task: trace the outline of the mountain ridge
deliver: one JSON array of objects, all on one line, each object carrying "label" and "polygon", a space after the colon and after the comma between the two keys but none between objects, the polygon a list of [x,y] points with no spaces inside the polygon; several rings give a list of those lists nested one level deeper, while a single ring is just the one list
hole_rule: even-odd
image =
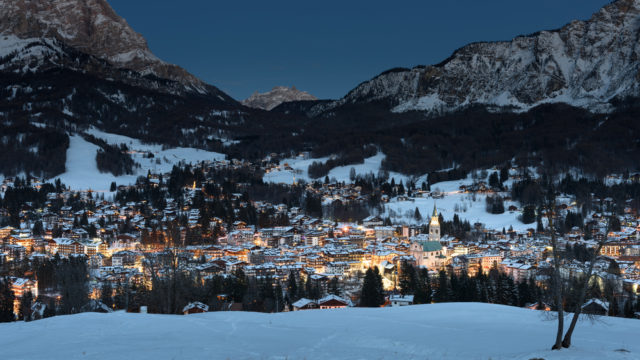
[{"label": "mountain ridge", "polygon": [[4,9],[0,17],[0,35],[13,35],[20,39],[55,39],[64,44],[77,50],[104,60],[117,68],[133,70],[143,75],[151,74],[158,77],[178,82],[184,85],[187,90],[204,94],[212,90],[204,82],[180,67],[161,60],[151,52],[144,37],[132,29],[125,19],[116,14],[106,0],[47,0],[43,1],[13,0],[0,0],[0,8]]},{"label": "mountain ridge", "polygon": [[597,112],[605,112],[611,109],[609,102],[613,99],[638,95],[640,91],[638,80],[640,76],[638,40],[638,30],[640,26],[640,0],[618,0],[603,7],[587,20],[575,20],[558,29],[541,31],[516,37],[509,41],[477,42],[468,44],[454,51],[448,58],[437,64],[416,66],[410,69],[396,68],[388,70],[358,85],[343,97],[331,103],[315,106],[307,113],[313,116],[332,111],[348,103],[364,103],[374,101],[387,102],[389,109],[395,112],[418,111],[434,114],[441,114],[474,104],[481,104],[494,107],[501,111],[525,111],[539,104],[551,102],[564,102]]},{"label": "mountain ridge", "polygon": [[300,91],[294,86],[290,87],[282,86],[276,86],[271,90],[264,93],[255,92],[248,98],[240,102],[244,105],[250,107],[269,111],[284,103],[296,101],[314,101],[319,99],[305,91]]}]

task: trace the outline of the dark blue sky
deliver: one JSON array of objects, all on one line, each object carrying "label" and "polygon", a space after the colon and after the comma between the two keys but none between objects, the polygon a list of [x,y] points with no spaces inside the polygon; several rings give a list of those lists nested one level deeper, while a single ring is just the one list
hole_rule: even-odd
[{"label": "dark blue sky", "polygon": [[254,91],[266,91],[277,85],[294,85],[321,98],[339,98],[358,84],[390,68],[437,63],[446,58],[457,48],[473,41],[505,40],[521,34],[560,27],[573,19],[585,19],[609,1],[603,0],[485,0],[411,1],[407,0],[369,1],[350,0],[296,1],[262,0],[258,1],[158,0],[150,1],[108,0],[117,13],[124,17],[134,29],[146,37],[152,51],[163,60],[180,65],[205,81],[218,87],[236,99],[246,98]]}]

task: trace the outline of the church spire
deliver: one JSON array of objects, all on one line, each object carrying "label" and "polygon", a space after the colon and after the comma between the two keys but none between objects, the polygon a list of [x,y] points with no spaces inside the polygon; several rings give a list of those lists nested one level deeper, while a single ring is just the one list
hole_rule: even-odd
[{"label": "church spire", "polygon": [[439,218],[436,206],[434,201],[434,207],[431,219],[429,226],[429,241],[439,241],[440,239],[440,227]]}]

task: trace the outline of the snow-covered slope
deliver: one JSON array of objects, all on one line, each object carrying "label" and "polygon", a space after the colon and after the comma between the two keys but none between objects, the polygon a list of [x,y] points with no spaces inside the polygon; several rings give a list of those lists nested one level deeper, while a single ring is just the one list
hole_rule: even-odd
[{"label": "snow-covered slope", "polygon": [[282,86],[276,86],[270,91],[263,93],[256,92],[246,99],[241,102],[244,106],[266,110],[271,110],[281,104],[286,102],[297,101],[310,101],[317,100],[317,98],[307,92],[298,90],[295,86],[290,87]]},{"label": "snow-covered slope", "polygon": [[[138,140],[124,136],[106,133],[93,128],[88,133],[113,145],[125,144],[129,149],[133,160],[141,166],[135,169],[135,173],[131,175],[114,176],[109,173],[101,173],[98,169],[96,162],[96,153],[100,147],[87,141],[80,136],[76,135],[70,137],[70,145],[67,153],[66,172],[51,180],[59,179],[66,185],[75,190],[91,190],[101,192],[109,191],[111,182],[116,182],[117,185],[125,185],[134,184],[138,176],[146,176],[148,171],[155,173],[163,173],[170,172],[173,166],[181,162],[186,163],[194,163],[205,161],[223,160],[226,155],[192,148],[175,148],[165,149],[160,145],[144,144]],[[153,154],[153,158],[147,157],[149,153]]]},{"label": "snow-covered slope", "polygon": [[0,324],[0,337],[3,341],[2,359],[265,359],[534,359],[637,359],[640,353],[637,335],[640,331],[640,321],[631,319],[603,318],[595,322],[583,321],[577,325],[571,350],[549,351],[554,335],[555,322],[548,319],[547,313],[526,309],[486,304],[464,303],[449,303],[398,308],[313,310],[290,313],[270,314],[235,312],[220,312],[183,316],[116,313],[106,314],[89,313],[51,318],[34,322]]},{"label": "snow-covered slope", "polygon": [[482,104],[506,107],[520,112],[542,103],[564,102],[597,111],[608,110],[607,102],[613,98],[640,94],[640,54],[639,39],[640,17],[640,0],[619,0],[605,6],[586,21],[574,21],[557,30],[545,31],[526,36],[520,36],[510,41],[472,43],[455,51],[451,57],[437,65],[391,70],[361,84],[343,98],[333,103],[317,105],[310,113],[317,114],[345,104],[378,101],[386,102],[393,111],[400,112],[415,110],[438,113],[454,110],[472,104]]},{"label": "snow-covered slope", "polygon": [[[319,162],[323,163],[330,159],[330,157],[304,159],[299,157],[281,160],[280,165],[264,175],[263,178],[264,182],[291,184],[295,181],[303,180],[307,182],[311,182],[315,180],[308,175],[308,167],[314,162]],[[350,174],[353,168],[355,173],[362,176],[370,174],[378,176],[382,166],[382,162],[386,157],[383,153],[379,153],[371,157],[364,159],[364,163],[341,166],[331,169],[327,175],[332,182],[334,180],[340,182],[351,183]],[[409,176],[394,172],[389,172],[389,180],[394,179],[396,183],[402,182],[407,183]],[[320,180],[324,180],[323,176]]]}]

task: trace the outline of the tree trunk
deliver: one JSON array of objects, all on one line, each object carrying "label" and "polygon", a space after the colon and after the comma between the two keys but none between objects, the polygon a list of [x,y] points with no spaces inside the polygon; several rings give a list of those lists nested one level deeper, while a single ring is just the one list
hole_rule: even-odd
[{"label": "tree trunk", "polygon": [[552,350],[558,350],[562,348],[562,340],[564,329],[564,322],[563,295],[560,272],[559,252],[557,246],[557,240],[553,220],[553,216],[555,209],[555,200],[551,201],[548,210],[549,227],[551,234],[551,243],[553,251],[554,264],[553,281],[553,291],[557,309],[558,323],[555,343],[552,347]]},{"label": "tree trunk", "polygon": [[572,320],[562,342],[562,346],[565,348],[569,348],[571,345],[571,341],[572,335],[582,310],[582,306],[585,302],[586,295],[589,285],[590,280],[592,276],[593,269],[599,252],[606,241],[607,237],[605,237],[605,242],[600,242],[593,255],[591,259],[590,263],[585,280],[581,289],[578,301],[576,304],[576,308],[573,315]]}]

